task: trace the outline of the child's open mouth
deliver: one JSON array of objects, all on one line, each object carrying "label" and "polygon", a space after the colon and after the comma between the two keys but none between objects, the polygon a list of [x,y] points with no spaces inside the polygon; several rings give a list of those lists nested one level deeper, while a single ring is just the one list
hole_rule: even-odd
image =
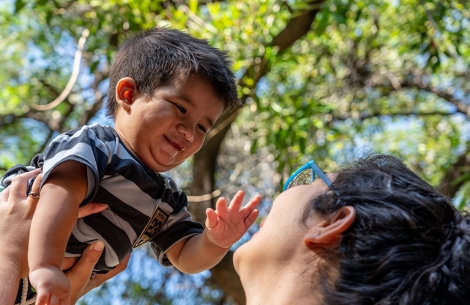
[{"label": "child's open mouth", "polygon": [[167,138],[171,145],[173,145],[176,149],[184,151],[186,149],[179,144]]}]

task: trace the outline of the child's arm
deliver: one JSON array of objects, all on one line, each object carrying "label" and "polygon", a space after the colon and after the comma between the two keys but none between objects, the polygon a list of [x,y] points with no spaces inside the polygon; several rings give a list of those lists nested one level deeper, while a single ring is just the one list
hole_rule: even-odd
[{"label": "child's arm", "polygon": [[49,302],[59,304],[69,304],[70,284],[61,269],[67,242],[77,218],[79,205],[85,198],[87,191],[87,185],[86,166],[74,161],[65,161],[59,165],[51,172],[40,193],[41,197],[32,220],[29,245],[28,260],[30,271],[30,282],[37,292],[37,305],[45,304]]},{"label": "child's arm", "polygon": [[261,196],[256,196],[241,208],[244,196],[243,192],[239,190],[228,207],[224,198],[219,198],[216,204],[216,210],[208,209],[206,211],[207,217],[203,233],[181,241],[169,249],[166,254],[173,265],[181,271],[187,273],[197,273],[211,268],[217,264],[225,255],[229,250],[232,244],[239,240],[248,229],[254,222],[259,212],[255,208],[261,200]]}]

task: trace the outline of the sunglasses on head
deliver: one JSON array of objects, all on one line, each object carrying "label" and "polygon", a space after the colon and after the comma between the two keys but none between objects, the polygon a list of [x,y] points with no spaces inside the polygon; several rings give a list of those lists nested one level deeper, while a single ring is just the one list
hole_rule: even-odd
[{"label": "sunglasses on head", "polygon": [[332,183],[328,177],[324,173],[313,160],[311,160],[301,167],[294,172],[289,178],[284,185],[283,190],[284,191],[292,187],[300,185],[307,185],[312,183],[316,179],[317,175],[328,187],[331,190],[338,196],[338,193],[333,187]]}]

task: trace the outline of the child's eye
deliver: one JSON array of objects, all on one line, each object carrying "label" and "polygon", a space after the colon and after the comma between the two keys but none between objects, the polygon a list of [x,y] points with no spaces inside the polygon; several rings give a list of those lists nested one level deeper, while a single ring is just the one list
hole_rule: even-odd
[{"label": "child's eye", "polygon": [[203,126],[202,125],[198,125],[198,128],[204,132],[205,133],[207,133],[207,129]]},{"label": "child's eye", "polygon": [[187,112],[187,110],[186,109],[182,107],[177,104],[174,104],[182,114],[186,114]]}]

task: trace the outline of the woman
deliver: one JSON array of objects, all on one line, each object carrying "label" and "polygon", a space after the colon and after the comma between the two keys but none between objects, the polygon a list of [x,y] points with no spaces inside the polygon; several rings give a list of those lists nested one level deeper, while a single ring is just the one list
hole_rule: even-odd
[{"label": "woman", "polygon": [[[396,158],[376,154],[326,177],[312,161],[290,178],[284,192],[277,197],[268,216],[252,239],[240,247],[234,254],[234,263],[246,293],[247,305],[254,304],[468,304],[470,296],[470,219],[468,215],[457,211],[448,199],[421,179]],[[313,182],[314,172],[321,178]]]},{"label": "woman", "polygon": [[[15,304],[15,297],[17,302],[23,304],[31,304],[35,301],[29,297],[35,294],[28,293],[28,287],[20,280],[28,275],[27,254],[27,249],[30,225],[39,197],[39,188],[41,177],[39,169],[23,174],[15,178],[10,187],[0,192],[0,262],[0,304]],[[88,247],[79,261],[70,269],[66,273],[71,285],[71,304],[73,304],[84,294],[125,269],[128,259],[121,264],[115,269],[106,274],[98,275],[90,279],[93,268],[100,256],[104,246],[103,242],[98,242]],[[107,207],[99,204],[92,204],[80,209],[80,217],[99,212]],[[36,178],[30,193],[26,195],[28,180],[32,178]],[[23,287],[17,295],[19,285]]]}]

